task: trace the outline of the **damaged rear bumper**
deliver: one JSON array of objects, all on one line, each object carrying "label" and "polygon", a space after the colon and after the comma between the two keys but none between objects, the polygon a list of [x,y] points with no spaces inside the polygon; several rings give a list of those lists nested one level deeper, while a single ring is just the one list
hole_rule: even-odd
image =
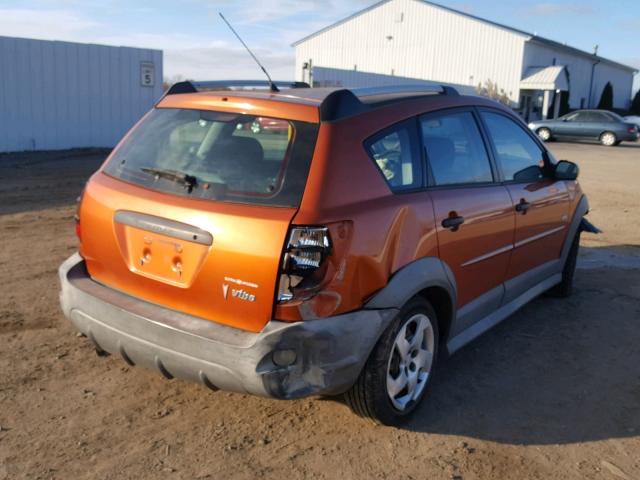
[{"label": "damaged rear bumper", "polygon": [[[60,301],[64,315],[102,351],[121,356],[129,365],[138,365],[158,371],[167,378],[180,378],[196,382],[212,388],[278,398],[296,398],[317,394],[330,395],[342,393],[353,384],[381,333],[397,313],[395,309],[363,310],[319,320],[291,323],[270,321],[260,333],[246,332],[161,307],[130,296],[97,283],[88,276],[82,258],[75,253],[58,268],[61,285]],[[272,359],[275,351],[295,351],[295,362],[287,366],[278,366]]]}]

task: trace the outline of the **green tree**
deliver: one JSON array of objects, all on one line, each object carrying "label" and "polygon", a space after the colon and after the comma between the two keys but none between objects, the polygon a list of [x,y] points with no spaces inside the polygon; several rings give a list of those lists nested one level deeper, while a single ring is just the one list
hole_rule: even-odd
[{"label": "green tree", "polygon": [[638,90],[635,95],[632,102],[630,110],[630,114],[631,113],[635,115],[640,115],[640,90]]},{"label": "green tree", "polygon": [[611,110],[613,107],[613,88],[610,82],[608,82],[603,89],[601,97],[597,109]]}]

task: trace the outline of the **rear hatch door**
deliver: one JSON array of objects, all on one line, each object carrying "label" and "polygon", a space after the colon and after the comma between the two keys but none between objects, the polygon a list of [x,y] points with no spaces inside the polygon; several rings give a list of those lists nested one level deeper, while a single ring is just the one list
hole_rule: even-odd
[{"label": "rear hatch door", "polygon": [[156,109],[147,116],[109,157],[102,171],[95,174],[87,185],[80,210],[81,248],[89,273],[94,280],[138,298],[205,319],[251,331],[259,331],[271,319],[283,246],[303,192],[317,133],[317,124],[275,119],[283,128],[257,132],[251,128],[256,118],[250,115],[183,109]]}]

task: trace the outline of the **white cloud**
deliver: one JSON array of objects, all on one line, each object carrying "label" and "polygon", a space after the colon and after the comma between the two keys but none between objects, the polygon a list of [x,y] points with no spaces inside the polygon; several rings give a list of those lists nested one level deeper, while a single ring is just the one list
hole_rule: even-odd
[{"label": "white cloud", "polygon": [[71,41],[83,41],[86,32],[97,27],[98,23],[91,19],[68,10],[41,10],[19,9],[0,9],[0,34],[4,36]]},{"label": "white cloud", "polygon": [[[203,13],[211,18],[213,27],[210,35],[197,35],[181,24],[165,32],[160,31],[150,23],[140,30],[132,30],[124,27],[115,20],[118,16],[147,8],[119,0],[95,0],[87,4],[84,0],[38,0],[39,7],[0,8],[0,35],[42,39],[159,49],[164,51],[164,76],[169,78],[178,75],[195,79],[262,78],[262,73],[252,59],[223,25],[217,25],[217,11],[221,10],[247,41],[273,78],[290,79],[294,76],[294,57],[291,43],[370,4],[374,0],[271,0],[267,2],[238,2],[234,0],[189,0],[202,7]],[[88,13],[92,10],[110,12],[108,17]],[[79,10],[85,6],[92,9]]]},{"label": "white cloud", "polygon": [[206,40],[200,37],[194,35],[178,33],[170,33],[162,34],[141,32],[143,33],[135,33],[115,35],[109,35],[97,36],[93,41],[100,44],[113,45],[132,46],[142,48],[161,49],[159,50],[217,47],[228,47],[227,42],[219,40]]},{"label": "white cloud", "polygon": [[[164,76],[169,79],[179,74],[185,78],[200,80],[210,80],[236,78],[249,79],[254,78],[263,79],[264,75],[248,54],[243,50],[235,48],[213,47],[215,48],[200,48],[164,51]],[[269,72],[273,79],[279,79],[288,80],[293,78],[294,66],[294,59],[292,55],[276,54],[258,48],[255,53]]]},{"label": "white cloud", "polygon": [[264,25],[269,23],[308,14],[305,24],[322,19],[336,19],[354,12],[373,3],[375,3],[371,0],[271,0],[260,2],[246,2],[239,5],[235,2],[223,1],[215,1],[208,6],[215,11],[222,11],[229,10],[234,16],[225,14],[233,24],[259,24]]}]

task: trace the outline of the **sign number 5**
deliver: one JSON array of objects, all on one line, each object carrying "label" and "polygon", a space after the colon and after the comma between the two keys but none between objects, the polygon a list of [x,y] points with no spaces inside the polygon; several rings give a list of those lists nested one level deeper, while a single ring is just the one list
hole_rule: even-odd
[{"label": "sign number 5", "polygon": [[155,71],[154,64],[149,62],[141,62],[140,67],[140,76],[141,86],[153,87],[155,84]]}]

